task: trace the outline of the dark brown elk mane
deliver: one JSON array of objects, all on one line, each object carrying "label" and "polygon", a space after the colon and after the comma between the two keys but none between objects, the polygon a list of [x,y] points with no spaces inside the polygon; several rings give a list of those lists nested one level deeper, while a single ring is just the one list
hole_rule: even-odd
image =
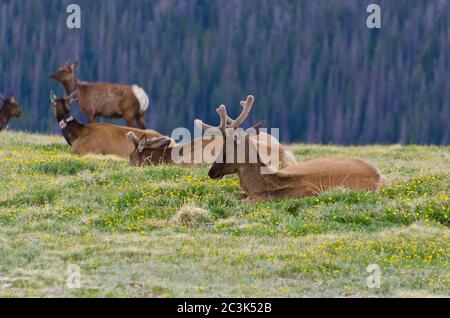
[{"label": "dark brown elk mane", "polygon": [[149,105],[149,100],[147,95],[143,89],[136,85],[117,84],[97,82],[86,82],[78,80],[75,75],[75,71],[79,64],[79,62],[67,63],[50,77],[62,83],[67,95],[78,92],[78,101],[81,109],[86,115],[88,119],[88,123],[95,123],[97,116],[112,118],[125,118],[129,127],[133,127],[134,120],[141,129],[145,129],[145,121],[144,114]]}]

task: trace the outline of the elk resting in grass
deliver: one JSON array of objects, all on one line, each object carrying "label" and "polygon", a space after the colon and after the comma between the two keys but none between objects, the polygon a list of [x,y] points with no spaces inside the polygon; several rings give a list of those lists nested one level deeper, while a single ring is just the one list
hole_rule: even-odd
[{"label": "elk resting in grass", "polygon": [[64,136],[69,144],[72,148],[74,154],[83,155],[91,154],[106,155],[116,155],[127,159],[134,149],[133,145],[129,142],[126,136],[126,132],[132,131],[138,136],[148,135],[150,137],[161,137],[161,134],[153,130],[144,130],[107,124],[91,124],[85,125],[74,119],[71,115],[70,105],[76,98],[76,92],[65,98],[59,98],[52,92],[50,92],[50,97],[52,108]]},{"label": "elk resting in grass", "polygon": [[0,101],[3,105],[0,109],[0,131],[1,131],[7,127],[10,119],[13,117],[19,118],[22,114],[21,110],[19,105],[13,96],[6,98],[1,95],[0,96]]},{"label": "elk resting in grass", "polygon": [[[220,137],[209,136],[204,138],[198,138],[190,142],[179,144],[175,144],[171,138],[167,137],[151,138],[147,136],[143,136],[139,139],[131,130],[127,135],[127,136],[134,146],[134,151],[130,154],[129,162],[131,166],[140,166],[164,164],[169,165],[178,165],[186,167],[192,167],[205,164],[202,154],[205,147],[209,146],[213,148],[219,149],[223,142]],[[177,154],[174,158],[173,154]]]},{"label": "elk resting in grass", "polygon": [[[174,145],[168,137],[150,138],[147,136],[143,136],[139,139],[133,132],[129,132],[127,136],[134,145],[135,149],[130,156],[130,165],[135,166],[139,166],[161,164],[167,164],[171,165],[176,164],[188,167],[205,164],[212,164],[217,156],[221,151],[223,143],[223,139],[222,135],[204,136],[185,143]],[[296,164],[294,156],[281,145],[276,138],[266,133],[262,132],[256,136],[251,136],[252,139],[260,149],[263,148],[268,155],[272,155],[272,151],[278,151],[278,156],[276,156],[273,165],[276,169],[285,167]],[[228,117],[228,121],[241,125],[246,118],[249,112],[250,104],[242,103],[244,109],[242,114],[235,121]],[[196,121],[197,126],[206,130],[211,127],[204,124],[200,121]],[[262,126],[261,123],[253,127],[258,128]],[[209,155],[209,150],[211,150],[211,155]]]},{"label": "elk resting in grass", "polygon": [[[222,133],[224,140],[223,150],[209,171],[208,176],[213,179],[219,179],[226,175],[237,173],[240,178],[240,183],[247,196],[247,202],[255,202],[265,200],[293,199],[316,195],[331,188],[342,187],[357,190],[373,190],[378,188],[382,182],[382,178],[378,169],[369,163],[360,159],[344,158],[324,158],[303,162],[272,173],[262,173],[262,168],[267,168],[267,164],[259,155],[251,136],[236,130],[237,125],[226,125],[227,119],[226,107],[222,105],[217,110],[221,118],[221,124],[218,128]],[[245,158],[244,162],[236,160],[240,149],[245,149]],[[231,149],[234,154],[232,159],[227,158],[227,152]],[[250,96],[247,100],[254,98]],[[252,160],[252,156],[257,160]]]},{"label": "elk resting in grass", "polygon": [[78,80],[75,75],[75,69],[79,66],[79,62],[64,64],[51,78],[62,83],[68,96],[77,90],[78,94],[78,101],[81,109],[86,115],[88,119],[88,123],[95,123],[97,116],[113,118],[125,118],[129,127],[133,127],[133,120],[136,120],[138,127],[145,130],[145,122],[144,113],[147,109],[149,105],[149,98],[145,91],[137,85],[129,85],[105,83],[97,82],[93,83],[85,82]]},{"label": "elk resting in grass", "polygon": [[[181,144],[174,144],[172,139],[168,137],[150,138],[144,135],[140,139],[131,131],[126,135],[134,145],[135,149],[131,154],[129,162],[131,166],[140,166],[164,164],[169,165],[180,165],[186,167],[190,167],[212,163],[213,161],[209,160],[205,160],[204,152],[205,148],[216,149],[220,152],[223,144],[223,138],[219,136],[206,136]],[[280,153],[279,156],[279,163],[275,163],[278,167],[283,168],[296,163],[292,154],[284,149],[272,135],[261,133],[259,146],[270,147],[275,145],[274,149],[278,149]],[[254,141],[258,143],[258,139],[253,136]],[[175,158],[172,153],[176,154]],[[267,151],[270,153],[271,149]]]}]

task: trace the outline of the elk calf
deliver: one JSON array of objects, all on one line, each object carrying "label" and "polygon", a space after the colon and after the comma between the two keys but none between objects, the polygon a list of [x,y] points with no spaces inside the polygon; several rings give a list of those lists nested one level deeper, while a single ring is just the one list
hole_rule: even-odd
[{"label": "elk calf", "polygon": [[[222,152],[207,174],[213,179],[219,179],[226,175],[235,173],[239,174],[241,186],[246,193],[248,202],[255,202],[263,200],[273,200],[299,198],[316,195],[330,188],[341,187],[359,190],[373,190],[379,187],[382,179],[380,173],[376,167],[360,159],[344,158],[325,158],[313,160],[290,166],[284,169],[270,173],[261,173],[263,167],[267,169],[267,165],[258,154],[257,146],[249,135],[235,130],[235,125],[227,126],[227,114],[226,109],[223,105],[217,109],[221,119],[219,129],[224,137],[224,143]],[[245,160],[242,164],[236,159],[240,149],[245,149]],[[247,99],[247,111],[248,113],[254,98],[250,95]],[[230,149],[235,152],[231,162],[226,154]]]},{"label": "elk calf", "polygon": [[75,75],[75,70],[80,63],[77,62],[64,65],[50,78],[61,82],[65,89],[67,95],[71,95],[74,91],[78,91],[78,101],[81,109],[86,115],[88,119],[88,123],[95,123],[97,116],[113,118],[125,118],[129,127],[133,127],[133,120],[136,120],[137,124],[141,129],[145,129],[145,122],[144,113],[147,109],[149,105],[149,98],[143,89],[136,85],[129,85],[105,83],[97,82],[93,83],[85,82],[78,80]]},{"label": "elk calf", "polygon": [[148,135],[150,137],[161,137],[161,134],[153,130],[144,130],[107,124],[91,124],[85,125],[80,123],[71,116],[70,104],[75,100],[76,91],[68,97],[58,99],[54,93],[50,91],[50,98],[53,111],[64,136],[69,144],[72,148],[74,154],[83,155],[91,154],[108,155],[116,155],[127,159],[134,149],[133,145],[129,142],[126,136],[126,132],[132,131],[138,136]]},{"label": "elk calf", "polygon": [[19,105],[13,96],[6,98],[1,95],[0,96],[0,100],[3,104],[0,110],[0,131],[1,131],[7,127],[10,120],[12,116],[17,118],[21,117],[22,113]]}]

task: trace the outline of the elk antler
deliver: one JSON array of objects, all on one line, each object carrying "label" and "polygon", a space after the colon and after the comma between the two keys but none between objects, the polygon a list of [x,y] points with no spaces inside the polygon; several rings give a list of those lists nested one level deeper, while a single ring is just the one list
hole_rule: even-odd
[{"label": "elk antler", "polygon": [[201,129],[205,131],[209,129],[214,129],[219,130],[225,133],[227,126],[227,122],[228,118],[226,109],[225,105],[220,105],[216,110],[218,113],[220,117],[220,125],[218,126],[213,126],[203,123],[203,121],[199,120],[200,119],[195,120],[195,124]]},{"label": "elk antler", "polygon": [[236,128],[240,126],[245,121],[249,114],[253,105],[254,99],[253,95],[248,95],[246,101],[241,101],[240,103],[243,108],[242,112],[241,113],[237,119],[233,120],[232,119],[228,117],[228,121],[231,124],[226,127],[229,128]]},{"label": "elk antler", "polygon": [[133,131],[129,131],[126,135],[126,136],[130,141],[131,142],[133,143],[135,147],[137,147],[139,142],[138,138],[134,132]]}]

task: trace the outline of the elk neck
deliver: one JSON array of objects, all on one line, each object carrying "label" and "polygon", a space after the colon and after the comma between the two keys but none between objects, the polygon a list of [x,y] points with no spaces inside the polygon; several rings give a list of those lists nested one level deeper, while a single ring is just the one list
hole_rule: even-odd
[{"label": "elk neck", "polygon": [[151,164],[156,164],[173,163],[171,155],[172,149],[172,148],[173,147],[167,146],[162,149],[161,149],[154,151],[149,155],[145,155],[141,157],[144,163],[147,162]]},{"label": "elk neck", "polygon": [[172,156],[171,157],[172,151],[172,147],[168,146],[166,146],[162,151],[159,158],[158,159],[160,163],[173,163]]},{"label": "elk neck", "polygon": [[5,105],[3,105],[3,106],[0,110],[0,130],[6,127],[8,124],[11,117],[11,112],[9,108]]},{"label": "elk neck", "polygon": [[8,120],[11,116],[11,112],[9,108],[5,103],[0,109],[0,116],[4,118],[8,118]]},{"label": "elk neck", "polygon": [[73,93],[77,88],[78,82],[79,82],[77,78],[76,78],[74,74],[69,80],[61,81],[62,84],[65,90],[67,95],[69,95]]},{"label": "elk neck", "polygon": [[248,164],[241,164],[238,170],[240,181],[241,186],[246,193],[259,193],[278,190],[284,188],[285,182],[283,182],[282,178],[277,172],[270,174],[263,174],[260,169],[263,168],[263,165],[259,163],[250,163]]},{"label": "elk neck", "polygon": [[69,145],[72,145],[74,141],[78,138],[79,138],[83,131],[83,130],[87,128],[86,126],[79,122],[70,115],[58,121],[62,133]]}]

